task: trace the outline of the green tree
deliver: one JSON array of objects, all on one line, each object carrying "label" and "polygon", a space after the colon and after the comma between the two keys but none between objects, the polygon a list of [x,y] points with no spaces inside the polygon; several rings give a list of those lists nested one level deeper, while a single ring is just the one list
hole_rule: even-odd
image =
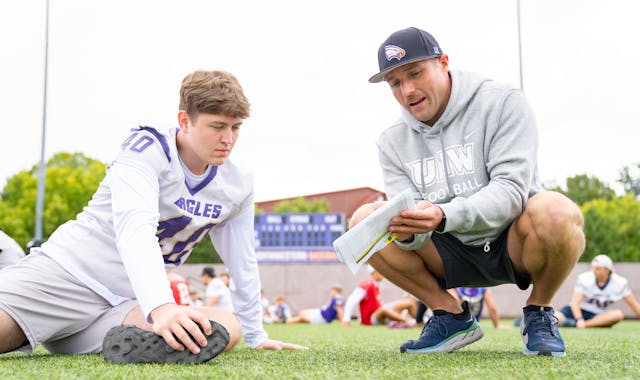
[{"label": "green tree", "polygon": [[186,262],[190,264],[203,263],[222,263],[222,260],[217,252],[210,239],[207,235],[193,250]]},{"label": "green tree", "polygon": [[561,193],[573,200],[576,204],[581,205],[592,200],[599,199],[610,200],[614,198],[616,194],[608,185],[596,177],[580,174],[566,179],[565,189],[559,186],[549,188],[549,190],[553,190]]},{"label": "green tree", "polygon": [[635,262],[640,261],[640,202],[629,194],[622,197],[615,198],[609,201],[602,199],[590,201],[581,206],[585,221],[584,229],[586,240],[585,252],[580,261],[589,261],[595,256],[602,253],[609,255],[614,261],[623,262]]},{"label": "green tree", "polygon": [[309,200],[303,197],[298,197],[292,200],[287,200],[279,202],[274,206],[273,212],[278,213],[321,213],[330,212],[330,206],[328,201],[324,198],[320,198]]},{"label": "green tree", "polygon": [[619,171],[619,177],[618,182],[622,184],[626,194],[632,194],[637,200],[640,195],[640,162],[631,167],[627,166],[623,167],[623,169]]},{"label": "green tree", "polygon": [[[106,172],[106,166],[101,162],[90,158],[81,153],[67,153],[63,152],[56,154],[46,162],[47,168],[45,186],[45,202],[43,216],[43,236],[45,240],[63,223],[76,217],[87,204],[97,189]],[[35,207],[38,170],[38,166],[34,165],[30,170],[24,170],[9,178],[0,196],[0,227],[23,247],[33,238],[35,222]],[[218,263],[222,262],[208,236],[194,250],[188,259],[189,263]]]},{"label": "green tree", "polygon": [[[55,155],[46,162],[47,170],[45,184],[45,201],[43,215],[43,236],[45,241],[57,227],[68,220],[73,219],[89,201],[105,174],[106,167],[104,163],[87,157],[81,153],[66,153],[62,152]],[[20,244],[24,247],[33,237],[35,221],[35,208],[38,166],[34,165],[30,170],[21,171],[8,180],[0,196],[0,226]]]}]

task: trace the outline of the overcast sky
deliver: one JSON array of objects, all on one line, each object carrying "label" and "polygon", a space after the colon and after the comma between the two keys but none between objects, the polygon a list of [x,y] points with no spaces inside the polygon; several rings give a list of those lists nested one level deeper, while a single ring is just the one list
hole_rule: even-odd
[{"label": "overcast sky", "polygon": [[[50,17],[46,159],[58,152],[81,152],[106,163],[112,159],[130,128],[142,123],[164,129],[176,125],[179,84],[184,76],[195,69],[223,69],[237,75],[252,105],[252,115],[242,127],[241,137],[230,158],[254,171],[256,201],[368,186],[383,190],[375,143],[378,134],[399,116],[399,108],[386,84],[368,84],[367,79],[377,71],[377,47],[392,32],[412,25],[432,32],[450,58],[450,68],[477,71],[502,82],[519,85],[517,0],[403,1],[271,1],[51,0]],[[614,185],[621,167],[640,162],[638,122],[640,110],[640,54],[638,49],[640,2],[636,0],[521,0],[524,90],[536,112],[540,133],[539,167],[542,181],[564,182],[565,178],[586,172]],[[9,177],[39,162],[42,122],[45,20],[45,0],[4,0],[0,2],[0,114],[3,132],[0,138],[0,189]]]}]

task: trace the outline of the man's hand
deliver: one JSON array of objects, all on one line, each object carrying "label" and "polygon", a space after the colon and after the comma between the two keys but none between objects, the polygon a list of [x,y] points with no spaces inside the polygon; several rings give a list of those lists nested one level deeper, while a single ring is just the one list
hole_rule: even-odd
[{"label": "man's hand", "polygon": [[308,347],[303,346],[295,344],[289,343],[268,339],[267,339],[258,346],[257,349],[262,350],[281,350],[285,349],[290,350],[308,350]]},{"label": "man's hand", "polygon": [[389,231],[395,234],[400,241],[409,240],[413,234],[421,234],[436,230],[440,223],[443,217],[443,212],[439,207],[427,201],[422,201],[417,204],[415,209],[404,210],[399,215],[392,218],[392,223],[389,227]]},{"label": "man's hand", "polygon": [[[187,306],[179,306],[172,303],[159,306],[150,313],[153,320],[153,332],[163,337],[169,346],[178,351],[183,351],[185,347],[195,354],[200,353],[200,347],[205,347],[207,343],[206,335],[212,334],[212,329],[210,321],[206,318],[204,314]],[[202,326],[202,332],[198,325]]]}]

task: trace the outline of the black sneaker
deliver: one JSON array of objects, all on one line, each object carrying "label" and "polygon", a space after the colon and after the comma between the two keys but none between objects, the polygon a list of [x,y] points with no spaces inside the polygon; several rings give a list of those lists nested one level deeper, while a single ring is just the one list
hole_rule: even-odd
[{"label": "black sneaker", "polygon": [[516,327],[520,327],[522,323],[523,319],[523,317],[516,317],[513,322],[513,325]]},{"label": "black sneaker", "polygon": [[114,327],[108,331],[103,342],[103,355],[105,360],[117,363],[184,363],[197,364],[207,362],[223,352],[229,342],[229,335],[226,329],[219,323],[211,321],[212,329],[211,335],[207,336],[207,346],[200,348],[200,354],[194,354],[186,348],[182,351],[177,351],[170,347],[162,337],[153,332],[130,325],[122,325]]},{"label": "black sneaker", "polygon": [[566,356],[565,345],[558,329],[558,321],[551,307],[531,306],[523,307],[524,317],[521,327],[521,334],[524,344],[523,354],[527,355],[544,355],[561,357]]},{"label": "black sneaker", "polygon": [[480,326],[474,317],[469,311],[468,302],[464,301],[462,305],[464,313],[461,317],[447,312],[443,310],[435,310],[433,315],[427,322],[423,328],[420,337],[416,340],[410,340],[401,345],[400,352],[423,354],[421,353],[441,353],[453,351],[472,343],[482,338],[484,334]]},{"label": "black sneaker", "polygon": [[560,326],[563,327],[576,327],[577,323],[577,322],[575,319],[571,318],[565,318],[561,324]]}]

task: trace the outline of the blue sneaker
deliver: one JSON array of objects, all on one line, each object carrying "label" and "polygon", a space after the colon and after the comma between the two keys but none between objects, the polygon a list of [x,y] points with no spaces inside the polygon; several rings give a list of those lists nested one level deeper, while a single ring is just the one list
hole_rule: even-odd
[{"label": "blue sneaker", "polygon": [[406,342],[400,347],[400,351],[417,354],[430,353],[441,353],[450,352],[472,343],[482,338],[484,334],[479,324],[469,311],[469,307],[467,301],[463,301],[462,305],[464,313],[462,318],[454,314],[449,313],[443,310],[435,310],[433,315],[426,323],[422,330],[420,337],[416,340],[410,340]]},{"label": "blue sneaker", "polygon": [[524,314],[523,322],[521,326],[521,333],[524,343],[524,349],[523,353],[526,355],[546,355],[562,357],[566,355],[565,345],[558,329],[558,321],[551,307],[543,307],[531,305],[523,308]]}]

